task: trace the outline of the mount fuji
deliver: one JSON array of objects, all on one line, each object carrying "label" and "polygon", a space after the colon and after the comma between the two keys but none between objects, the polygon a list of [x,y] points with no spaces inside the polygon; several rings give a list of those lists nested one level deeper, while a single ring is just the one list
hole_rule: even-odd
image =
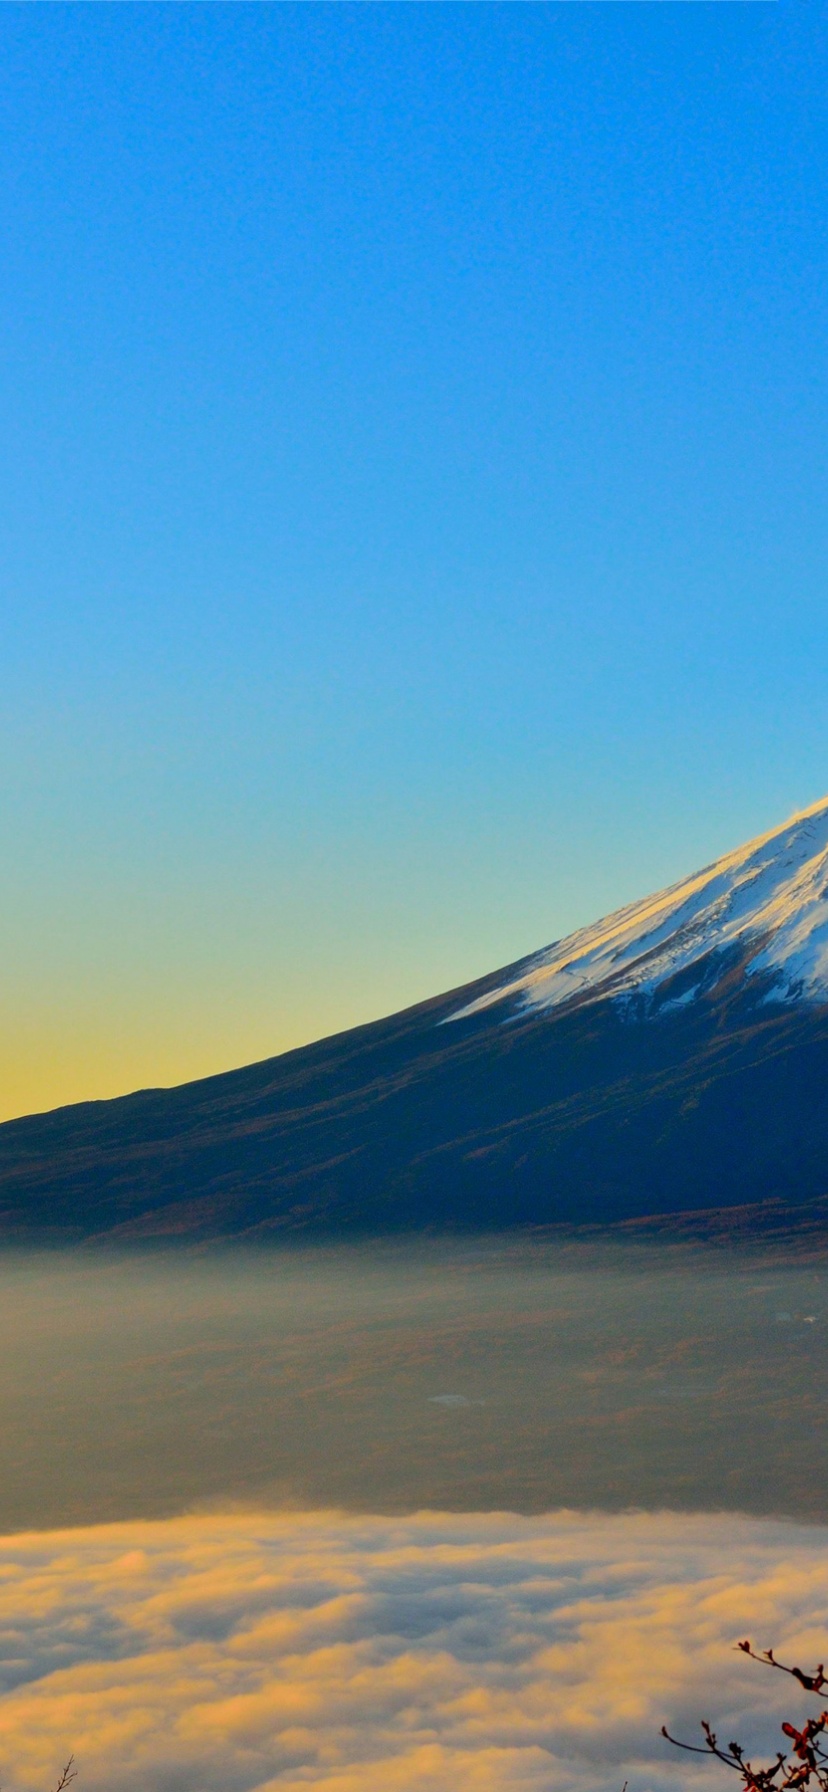
[{"label": "mount fuji", "polygon": [[461,1009],[463,1017],[509,999],[523,1012],[556,1009],[572,1002],[607,998],[627,1003],[629,1011],[643,1018],[667,1011],[671,1003],[686,1004],[720,980],[725,963],[734,953],[742,958],[746,977],[761,975],[763,1000],[828,1000],[828,798],[680,882],[628,906],[539,953],[515,976]]},{"label": "mount fuji", "polygon": [[367,1235],[418,1230],[474,1230],[531,1225],[680,1225],[688,1214],[740,1231],[784,1226],[809,1233],[828,1209],[828,804],[827,798],[699,872],[509,967],[411,1009],[253,1066],[171,1089],[151,1090],[9,1122],[0,1127],[0,1229],[7,1240],[73,1240]]}]

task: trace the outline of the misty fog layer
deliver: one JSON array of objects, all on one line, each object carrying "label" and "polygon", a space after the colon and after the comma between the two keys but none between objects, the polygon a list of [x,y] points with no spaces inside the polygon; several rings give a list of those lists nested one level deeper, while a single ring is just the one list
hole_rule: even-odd
[{"label": "misty fog layer", "polygon": [[611,1792],[627,1782],[640,1792],[714,1792],[722,1777],[664,1742],[660,1725],[691,1739],[702,1713],[767,1756],[776,1750],[782,1717],[804,1719],[814,1702],[787,1680],[747,1661],[732,1644],[740,1634],[773,1638],[786,1658],[813,1663],[824,1651],[828,1553],[825,1527],[720,1514],[422,1514],[406,1517],[245,1511],[3,1538],[0,1584],[0,1763],[7,1792],[43,1792],[74,1747],[84,1792],[376,1792]]},{"label": "misty fog layer", "polygon": [[726,1509],[828,1519],[828,1460],[823,1390],[828,1362],[828,1269],[760,1258],[639,1249],[624,1252],[485,1242],[167,1257],[15,1256],[0,1261],[0,1345],[2,1349],[0,1530],[101,1522],[239,1505],[323,1507],[378,1513],[502,1510],[531,1514],[562,1507]]}]

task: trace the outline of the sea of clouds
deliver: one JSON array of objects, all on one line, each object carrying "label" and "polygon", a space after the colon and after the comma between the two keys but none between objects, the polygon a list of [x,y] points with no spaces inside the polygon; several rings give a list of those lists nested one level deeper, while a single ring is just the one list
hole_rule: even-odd
[{"label": "sea of clouds", "polygon": [[721,1784],[725,1770],[674,1753],[658,1734],[663,1721],[692,1738],[701,1716],[767,1750],[776,1746],[779,1716],[808,1708],[805,1693],[733,1651],[743,1634],[813,1663],[824,1656],[828,1629],[828,1530],[731,1516],[557,1514],[533,1519],[500,1514],[363,1518],[319,1512],[191,1517],[9,1537],[0,1545],[0,1778],[5,1792],[47,1792],[70,1750],[79,1765],[79,1792],[300,1792],[543,1792],[667,1788]]}]

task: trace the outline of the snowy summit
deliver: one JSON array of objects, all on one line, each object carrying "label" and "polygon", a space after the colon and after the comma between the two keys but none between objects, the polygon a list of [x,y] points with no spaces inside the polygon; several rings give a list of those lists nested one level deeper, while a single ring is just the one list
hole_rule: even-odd
[{"label": "snowy summit", "polygon": [[[722,953],[743,958],[746,975],[764,973],[768,997],[781,1001],[828,1002],[828,797],[691,876],[553,944],[528,961],[521,974],[458,1011],[451,1019],[465,1018],[511,998],[520,1012],[557,1008],[577,999],[580,1003],[618,997],[639,1012],[663,1012],[684,1004],[719,980]],[[659,993],[666,981],[684,973],[678,994]]]}]

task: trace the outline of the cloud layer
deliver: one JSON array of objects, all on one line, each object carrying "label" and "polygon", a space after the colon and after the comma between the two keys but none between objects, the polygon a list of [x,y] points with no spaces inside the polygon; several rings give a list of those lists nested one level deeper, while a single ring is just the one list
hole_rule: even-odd
[{"label": "cloud layer", "polygon": [[800,1709],[805,1695],[733,1653],[733,1639],[746,1633],[815,1660],[824,1656],[828,1613],[828,1531],[724,1516],[556,1514],[545,1518],[421,1515],[403,1520],[304,1513],[199,1517],[7,1538],[0,1554],[0,1777],[6,1792],[45,1791],[70,1750],[77,1755],[82,1792],[300,1792],[548,1792],[552,1789],[657,1788],[718,1781],[716,1770],[671,1753],[657,1733],[664,1719],[688,1736],[706,1714],[731,1733],[771,1746],[781,1711]]}]

